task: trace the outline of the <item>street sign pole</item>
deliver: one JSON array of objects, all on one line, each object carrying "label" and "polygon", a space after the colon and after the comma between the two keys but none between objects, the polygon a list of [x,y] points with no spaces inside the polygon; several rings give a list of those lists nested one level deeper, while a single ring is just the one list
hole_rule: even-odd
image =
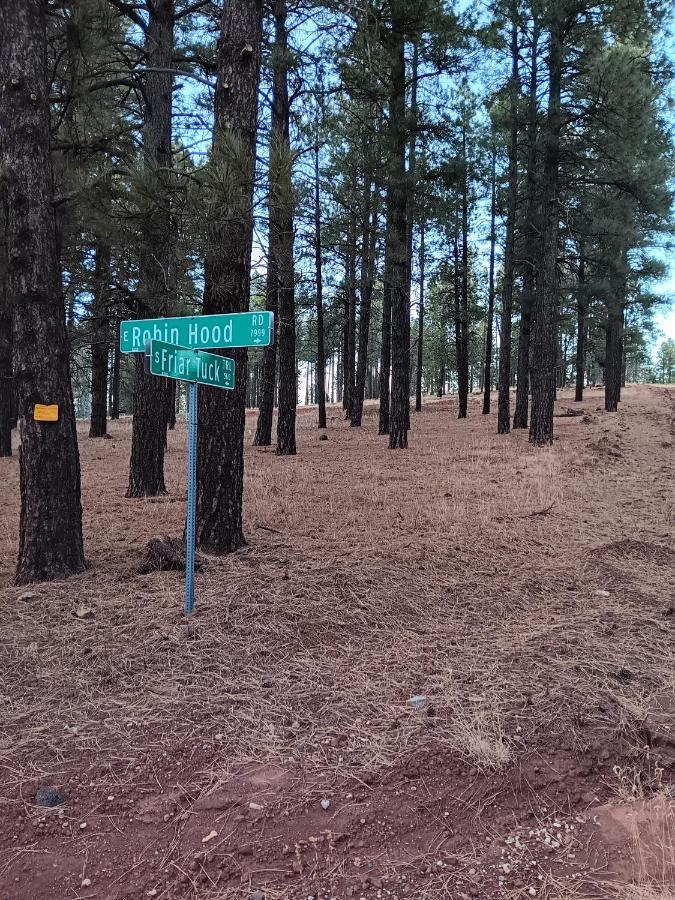
[{"label": "street sign pole", "polygon": [[190,381],[188,392],[188,483],[186,537],[186,568],[184,610],[185,615],[191,615],[194,608],[195,535],[196,511],[196,475],[197,429],[198,384]]},{"label": "street sign pole", "polygon": [[188,382],[188,491],[186,529],[186,567],[184,609],[186,616],[193,613],[195,600],[194,578],[196,539],[196,475],[198,384],[230,390],[235,388],[235,361],[229,358],[203,351],[233,347],[265,347],[274,342],[274,314],[269,311],[244,313],[166,318],[162,319],[125,321],[120,323],[120,352],[125,353],[145,353],[145,364],[150,374]]}]

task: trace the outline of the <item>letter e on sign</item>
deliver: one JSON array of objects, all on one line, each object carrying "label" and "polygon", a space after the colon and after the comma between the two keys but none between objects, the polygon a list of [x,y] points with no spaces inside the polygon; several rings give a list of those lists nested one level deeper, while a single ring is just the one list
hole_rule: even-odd
[{"label": "letter e on sign", "polygon": [[55,404],[49,405],[35,404],[34,409],[34,420],[40,422],[56,422],[59,418],[59,407]]}]

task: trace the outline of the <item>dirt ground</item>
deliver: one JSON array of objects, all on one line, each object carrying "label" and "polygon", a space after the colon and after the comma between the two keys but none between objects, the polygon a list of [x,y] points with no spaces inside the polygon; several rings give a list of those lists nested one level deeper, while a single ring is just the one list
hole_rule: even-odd
[{"label": "dirt ground", "polygon": [[[197,579],[196,615],[183,619],[181,572],[138,574],[149,538],[180,535],[185,508],[186,435],[183,423],[168,437],[168,497],[149,501],[125,500],[131,422],[113,423],[111,440],[91,440],[81,422],[84,522],[89,571],[69,581],[18,588],[12,585],[18,522],[18,460],[0,461],[0,900],[69,900],[73,898],[243,900],[502,898],[610,898],[656,900],[675,897],[675,391],[659,387],[628,387],[617,415],[603,413],[601,391],[589,390],[583,405],[560,393],[554,448],[534,450],[521,432],[500,438],[474,396],[467,422],[456,419],[456,397],[430,401],[413,422],[408,451],[391,452],[376,434],[375,407],[368,407],[363,429],[351,429],[331,407],[327,441],[320,441],[313,409],[298,417],[298,457],[284,458],[250,447],[256,418],[247,419],[246,549],[227,558],[208,557]],[[36,790],[58,788],[57,806],[39,805]]]}]

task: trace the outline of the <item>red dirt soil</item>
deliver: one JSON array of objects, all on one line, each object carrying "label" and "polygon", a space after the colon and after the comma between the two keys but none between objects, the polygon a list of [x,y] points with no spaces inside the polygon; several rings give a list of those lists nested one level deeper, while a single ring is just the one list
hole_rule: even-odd
[{"label": "red dirt soil", "polygon": [[[628,387],[617,415],[603,413],[601,392],[590,390],[583,405],[560,392],[554,448],[536,450],[521,431],[500,438],[474,396],[467,422],[456,419],[456,398],[432,400],[413,419],[409,450],[392,453],[375,433],[375,406],[367,407],[363,429],[351,429],[331,407],[327,441],[319,441],[315,409],[298,418],[299,456],[287,459],[250,446],[256,418],[247,417],[246,548],[227,558],[207,557],[197,580],[196,614],[189,622],[182,617],[182,575],[176,571],[137,575],[150,537],[180,535],[185,508],[185,431],[182,422],[168,438],[168,497],[145,501],[125,500],[131,422],[112,423],[111,440],[90,440],[80,424],[84,515],[89,571],[65,582],[18,588],[11,585],[18,527],[18,459],[0,460],[0,698],[0,900],[156,897],[162,900],[382,898],[605,897],[656,900],[675,897],[675,666],[674,492],[675,392],[655,387]],[[66,801],[54,810],[36,805],[37,788],[61,788]]]}]

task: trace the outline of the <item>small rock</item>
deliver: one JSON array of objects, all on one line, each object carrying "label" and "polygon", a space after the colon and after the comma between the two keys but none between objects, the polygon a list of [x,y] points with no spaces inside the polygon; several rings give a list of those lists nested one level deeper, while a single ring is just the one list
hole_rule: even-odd
[{"label": "small rock", "polygon": [[25,591],[18,596],[18,601],[28,601],[33,599],[38,595],[32,591]]},{"label": "small rock", "polygon": [[73,611],[73,613],[77,618],[82,619],[89,619],[93,618],[94,612],[92,608],[87,606],[83,604],[79,604],[76,610]]},{"label": "small rock", "polygon": [[600,598],[609,598],[610,596],[610,592],[605,590],[598,590],[594,591],[594,596]]},{"label": "small rock", "polygon": [[214,739],[217,741],[222,741],[224,736],[223,735],[222,733],[219,733],[215,735]]},{"label": "small rock", "polygon": [[147,892],[147,896],[152,897],[158,896],[157,895],[157,889],[153,888]]},{"label": "small rock", "polygon": [[324,799],[321,799],[320,804],[323,810],[326,811],[329,809],[330,805],[330,800],[326,798],[322,798]]},{"label": "small rock", "polygon": [[36,805],[44,807],[55,807],[65,803],[65,795],[61,789],[51,786],[39,787],[36,793]]},{"label": "small rock", "polygon": [[262,805],[252,801],[252,802],[249,803],[249,808],[253,811],[260,811],[264,808],[263,807]]},{"label": "small rock", "polygon": [[406,701],[407,706],[417,710],[422,709],[426,705],[427,701],[427,697],[423,695],[414,695]]},{"label": "small rock", "polygon": [[211,831],[211,832],[204,837],[203,837],[201,843],[205,844],[209,842],[218,836],[218,832],[214,830]]},{"label": "small rock", "polygon": [[81,822],[79,826],[80,830],[86,830],[87,826],[87,823],[85,822]]},{"label": "small rock", "polygon": [[91,879],[87,877],[87,878],[82,879],[81,883],[81,887],[86,888],[91,886]]}]

